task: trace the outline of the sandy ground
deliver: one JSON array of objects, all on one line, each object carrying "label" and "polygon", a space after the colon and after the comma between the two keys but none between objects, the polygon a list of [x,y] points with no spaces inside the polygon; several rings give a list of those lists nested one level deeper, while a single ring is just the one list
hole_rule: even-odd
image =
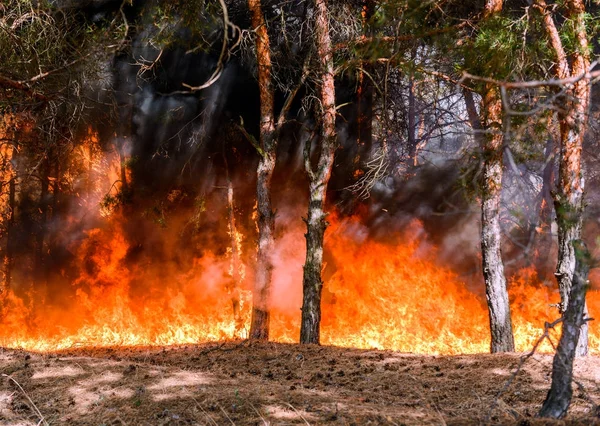
[{"label": "sandy ground", "polygon": [[562,422],[548,422],[534,418],[550,385],[551,356],[536,355],[527,360],[520,373],[507,383],[520,360],[520,355],[425,356],[387,351],[373,351],[326,347],[237,342],[193,346],[160,348],[79,349],[56,353],[41,354],[15,350],[0,350],[0,425],[70,424],[75,425],[241,425],[331,424],[352,425],[377,424],[435,424],[460,425],[483,424],[600,424],[600,416],[593,402],[600,402],[600,358],[592,357],[578,360],[575,374],[586,390],[576,389],[569,416]]}]

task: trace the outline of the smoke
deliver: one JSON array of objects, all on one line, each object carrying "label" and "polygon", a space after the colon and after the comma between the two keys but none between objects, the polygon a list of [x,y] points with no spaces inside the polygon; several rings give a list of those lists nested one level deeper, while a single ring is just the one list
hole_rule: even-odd
[{"label": "smoke", "polygon": [[[233,55],[216,84],[198,93],[182,94],[182,83],[201,84],[216,66],[216,56],[209,52],[188,53],[181,47],[158,49],[145,42],[155,30],[140,17],[130,53],[114,60],[110,85],[103,81],[96,88],[114,92],[114,103],[104,102],[94,107],[95,119],[69,153],[67,170],[61,170],[61,186],[45,228],[44,286],[34,281],[34,271],[40,267],[31,256],[41,222],[37,217],[39,182],[20,187],[18,235],[12,238],[25,242],[16,256],[13,281],[22,287],[8,308],[27,311],[35,320],[18,318],[34,325],[47,315],[55,318],[60,307],[73,314],[72,330],[92,325],[116,336],[115,341],[138,344],[150,341],[198,341],[192,331],[210,322],[214,329],[203,329],[202,339],[245,336],[231,316],[235,309],[247,317],[253,281],[257,233],[254,217],[257,153],[237,127],[242,123],[251,134],[257,135],[259,122],[258,86],[251,65]],[[359,202],[347,186],[355,181],[357,153],[365,162],[368,149],[358,150],[355,123],[340,121],[338,128],[340,144],[328,196],[331,226],[326,235],[324,258],[324,304],[334,306],[347,296],[344,279],[349,281],[362,247],[376,247],[382,255],[396,255],[399,247],[410,247],[401,253],[403,262],[431,262],[451,268],[473,293],[482,293],[477,196],[465,182],[458,159],[441,154],[418,168],[390,164],[391,172],[377,180],[367,200]],[[290,124],[284,128],[272,187],[276,229],[271,303],[275,312],[287,318],[298,318],[302,302],[302,278],[305,253],[305,223],[308,193],[302,153],[315,125],[297,103],[292,107]],[[233,214],[241,243],[240,261],[245,271],[238,283],[231,272],[233,260],[226,191],[230,180],[234,189]],[[353,102],[354,82],[340,80],[338,104]],[[95,20],[100,20],[116,2],[88,2]],[[137,342],[127,330],[143,326],[145,320],[153,332]],[[140,59],[154,64],[152,69],[140,74]],[[447,143],[457,154],[462,146],[458,137]],[[344,117],[358,117],[353,105],[345,107]],[[507,191],[507,200],[530,204],[533,197],[517,200]],[[383,266],[399,266],[386,258]],[[355,257],[340,254],[346,247]],[[107,101],[108,97],[95,93],[96,98]],[[276,93],[279,104],[285,93]],[[124,191],[123,175],[130,188]],[[34,288],[41,296],[29,296]],[[152,318],[152,311],[165,318]],[[361,270],[360,277],[371,277]]]}]

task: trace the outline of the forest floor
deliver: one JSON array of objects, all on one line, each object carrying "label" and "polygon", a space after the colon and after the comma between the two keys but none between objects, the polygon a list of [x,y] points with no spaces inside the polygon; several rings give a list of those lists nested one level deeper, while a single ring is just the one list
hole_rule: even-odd
[{"label": "forest floor", "polygon": [[534,418],[550,385],[551,355],[535,355],[527,360],[518,374],[512,374],[520,362],[521,355],[423,356],[398,352],[266,343],[230,342],[226,343],[160,348],[110,348],[80,349],[44,354],[16,350],[0,349],[0,425],[64,424],[69,425],[242,425],[329,424],[352,425],[379,424],[445,424],[450,425],[497,424],[539,425],[544,424],[600,424],[599,413],[593,402],[600,402],[600,358],[590,357],[577,360],[576,377],[586,390],[575,389],[569,416],[564,422],[550,422]]}]

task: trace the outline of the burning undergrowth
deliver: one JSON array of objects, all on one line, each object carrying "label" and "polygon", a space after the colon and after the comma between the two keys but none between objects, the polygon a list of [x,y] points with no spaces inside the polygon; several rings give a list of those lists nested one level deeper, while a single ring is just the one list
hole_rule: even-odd
[{"label": "burning undergrowth", "polygon": [[[244,181],[245,174],[214,178],[212,191],[193,191],[184,185],[146,199],[136,194],[129,202],[119,201],[121,185],[114,184],[123,177],[119,170],[124,161],[115,151],[100,154],[88,147],[80,152],[94,180],[89,192],[82,192],[67,216],[50,236],[66,251],[59,268],[48,266],[50,273],[36,281],[19,281],[27,267],[16,265],[12,287],[3,292],[0,343],[3,347],[49,350],[86,346],[172,345],[247,338],[251,304],[256,232],[252,209],[252,180]],[[396,199],[396,210],[372,200],[370,209],[359,207],[354,215],[331,214],[325,245],[325,256],[322,335],[324,344],[363,348],[391,349],[408,352],[449,354],[487,352],[490,343],[485,299],[454,270],[440,265],[452,246],[447,240],[431,238],[432,225],[415,214],[401,226],[382,235],[382,225],[396,223],[405,199]],[[276,187],[277,206],[271,336],[277,342],[298,341],[304,255],[302,191],[290,191],[300,178],[293,177]],[[528,350],[539,336],[544,323],[558,316],[550,304],[559,300],[555,290],[539,283],[534,268],[521,269],[511,279],[510,290],[518,351]],[[600,306],[598,294],[592,290],[589,300],[592,317]],[[593,323],[590,344],[593,352],[600,350]],[[87,144],[95,145],[99,141],[90,133]],[[235,165],[235,156],[228,162]]]},{"label": "burning undergrowth", "polygon": [[[4,215],[0,242],[13,253],[5,258],[5,286],[2,293],[0,343],[3,347],[49,350],[86,346],[183,344],[244,338],[248,335],[257,234],[254,216],[256,153],[235,124],[243,116],[250,132],[256,133],[258,105],[247,73],[231,64],[218,82],[200,97],[164,96],[155,82],[140,83],[129,66],[121,64],[124,76],[117,81],[122,126],[86,130],[75,143],[46,150],[54,155],[18,151],[2,153],[19,187],[14,201],[15,223],[10,225],[10,212]],[[442,354],[488,352],[489,329],[480,271],[478,223],[473,202],[456,183],[459,178],[455,163],[448,167],[422,167],[401,175],[392,173],[374,186],[370,200],[360,203],[346,191],[357,165],[339,163],[333,171],[330,224],[325,238],[322,343],[334,345]],[[293,123],[284,131],[272,192],[276,213],[271,335],[278,342],[298,341],[301,305],[307,185],[303,167],[303,145],[311,132],[309,118],[302,123]],[[529,349],[541,332],[544,322],[554,320],[559,314],[550,304],[559,301],[556,289],[541,283],[534,268],[513,268],[510,289],[518,351]],[[346,130],[340,151],[351,150],[357,136]],[[590,350],[597,352],[600,346],[592,323]],[[589,298],[592,317],[600,303],[596,291]],[[39,167],[41,178],[30,172]]]}]

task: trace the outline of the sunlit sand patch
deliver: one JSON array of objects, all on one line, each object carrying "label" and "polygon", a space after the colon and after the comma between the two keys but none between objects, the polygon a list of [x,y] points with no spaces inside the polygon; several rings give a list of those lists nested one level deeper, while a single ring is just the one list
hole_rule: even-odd
[{"label": "sunlit sand patch", "polygon": [[303,410],[299,410],[292,407],[286,407],[278,405],[267,405],[269,406],[264,406],[264,410],[269,416],[279,420],[300,421],[315,421],[316,419],[313,414],[307,412]]},{"label": "sunlit sand patch", "polygon": [[63,367],[48,367],[37,371],[33,374],[32,379],[60,378],[61,377],[75,377],[86,373],[82,368],[74,366],[65,366]]},{"label": "sunlit sand patch", "polygon": [[508,376],[513,373],[512,372],[508,370],[504,369],[497,369],[497,368],[491,370],[491,373],[496,375],[499,376],[506,377],[504,376]]},{"label": "sunlit sand patch", "polygon": [[88,379],[77,382],[82,386],[86,386],[90,387],[98,384],[105,383],[112,383],[120,381],[123,377],[123,373],[111,371],[106,371],[99,375],[96,375]]},{"label": "sunlit sand patch", "polygon": [[192,389],[201,385],[209,385],[214,381],[205,375],[206,374],[185,371],[181,371],[163,378],[159,382],[147,387],[147,390],[153,392],[152,398],[156,401],[160,401],[175,398],[187,397],[192,395]]},{"label": "sunlit sand patch", "polygon": [[80,413],[85,413],[91,407],[96,404],[100,404],[104,401],[110,398],[118,398],[125,399],[132,398],[136,392],[128,388],[111,388],[109,385],[101,388],[92,387],[79,384],[68,389],[69,392],[72,396],[76,411]]},{"label": "sunlit sand patch", "polygon": [[12,400],[14,393],[12,392],[0,392],[0,411],[3,410],[8,409],[10,408],[10,404]]}]

